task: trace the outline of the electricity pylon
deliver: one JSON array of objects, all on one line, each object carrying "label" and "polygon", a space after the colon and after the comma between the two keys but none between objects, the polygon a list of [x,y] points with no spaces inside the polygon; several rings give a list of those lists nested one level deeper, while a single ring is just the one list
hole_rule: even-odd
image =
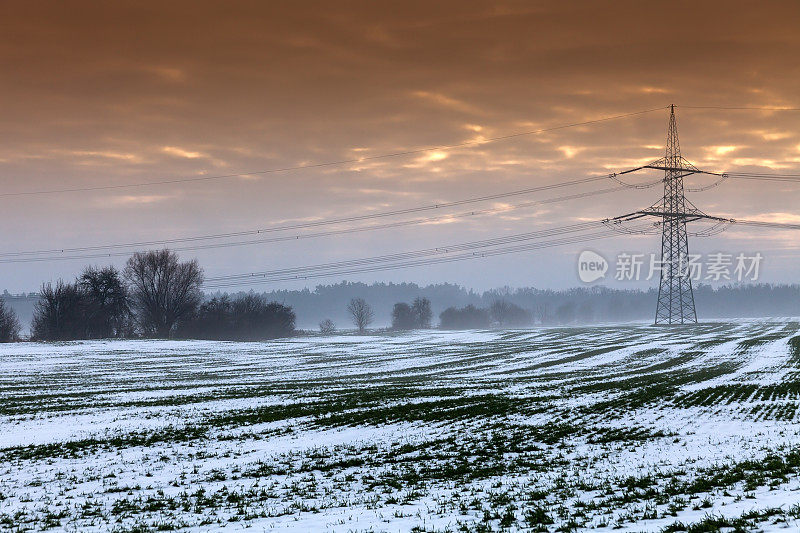
[{"label": "electricity pylon", "polygon": [[687,176],[698,173],[707,174],[715,174],[700,170],[681,156],[674,106],[671,104],[665,157],[639,168],[664,170],[664,193],[660,201],[646,209],[611,219],[609,222],[620,223],[645,217],[656,217],[661,228],[662,240],[660,262],[660,277],[658,299],[655,316],[655,324],[688,324],[697,323],[689,260],[687,222],[704,219],[726,224],[729,220],[707,215],[694,206],[685,196],[683,179]]}]

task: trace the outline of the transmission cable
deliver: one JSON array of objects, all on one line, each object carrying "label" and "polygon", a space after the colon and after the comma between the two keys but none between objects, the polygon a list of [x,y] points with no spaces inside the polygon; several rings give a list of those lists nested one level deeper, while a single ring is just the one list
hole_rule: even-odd
[{"label": "transmission cable", "polygon": [[775,222],[761,221],[747,220],[733,219],[733,224],[743,226],[760,227],[782,229],[791,229],[795,230],[800,229],[800,224]]},{"label": "transmission cable", "polygon": [[800,111],[800,107],[767,107],[745,106],[698,106],[676,105],[675,108],[692,109],[704,109],[727,110],[743,110],[766,111]]},{"label": "transmission cable", "polygon": [[[63,255],[104,250],[126,249],[191,242],[196,242],[309,228],[422,212],[521,195],[579,184],[588,183],[607,179],[613,175],[604,175],[485,196],[412,208],[288,225],[246,231],[149,241],[32,251],[24,251],[0,253],[0,263],[13,263],[57,259],[61,260],[86,259],[129,255],[131,251],[75,255]],[[405,221],[314,233],[222,243],[207,244],[172,248],[176,251],[185,251],[228,247],[262,243],[294,241],[308,238],[352,233],[421,224],[449,218],[460,218],[524,208],[542,204],[552,203],[620,191],[626,188],[647,188],[661,182],[657,181],[633,187],[625,186],[603,189],[543,200],[526,202],[514,205]]]},{"label": "transmission cable", "polygon": [[518,234],[514,234],[476,241],[467,242],[378,256],[298,267],[213,277],[207,278],[207,281],[218,281],[268,276],[282,274],[334,269],[339,268],[402,260],[490,247],[577,232],[603,227],[603,221],[589,221],[571,225]]},{"label": "transmission cable", "polygon": [[733,172],[728,174],[730,178],[747,180],[764,181],[787,182],[800,182],[800,175],[794,174],[778,174],[756,173],[747,173]]},{"label": "transmission cable", "polygon": [[284,281],[300,280],[329,277],[342,275],[380,271],[453,262],[535,250],[564,245],[580,243],[618,236],[614,233],[607,231],[584,234],[549,241],[498,248],[486,251],[462,253],[450,256],[429,258],[382,265],[349,268],[317,272],[282,275],[252,279],[232,280],[227,282],[206,284],[203,288],[210,289],[256,285]]}]

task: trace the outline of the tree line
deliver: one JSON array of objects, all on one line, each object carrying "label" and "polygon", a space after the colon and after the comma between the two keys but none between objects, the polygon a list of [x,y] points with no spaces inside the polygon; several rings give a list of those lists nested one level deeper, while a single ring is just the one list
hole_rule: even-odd
[{"label": "tree line", "polygon": [[[496,300],[506,301],[531,312],[534,324],[564,326],[653,320],[657,295],[656,280],[653,287],[643,289],[584,286],[567,289],[543,289],[531,287],[505,288],[477,291],[451,283],[424,284],[379,282],[369,283],[346,281],[300,289],[277,289],[266,292],[268,298],[292,306],[298,317],[298,328],[315,329],[322,320],[329,319],[336,323],[350,325],[351,319],[346,309],[348,302],[353,298],[361,298],[369,303],[374,313],[374,321],[371,327],[390,328],[393,308],[397,302],[411,302],[419,296],[431,300],[435,323],[442,312],[451,307],[461,309],[469,305],[488,310]],[[701,283],[694,291],[698,314],[709,319],[800,316],[800,285],[762,284],[707,285]]]},{"label": "tree line", "polygon": [[[181,261],[175,252],[165,249],[133,253],[122,271],[112,266],[100,268],[88,267],[72,282],[60,280],[43,284],[34,307],[30,330],[30,340],[47,341],[114,338],[183,338],[250,341],[290,336],[295,333],[296,316],[292,308],[255,293],[239,294],[233,297],[223,293],[205,301],[202,289],[205,274],[196,260]],[[531,323],[531,313],[509,302],[498,300],[485,310],[469,305],[463,308],[450,307],[440,314],[440,328],[449,329],[499,327],[522,327]],[[428,298],[418,297],[412,301],[395,303],[391,315],[392,330],[428,329],[433,326],[432,304]],[[352,298],[346,308],[357,331],[363,334],[376,318],[372,307],[362,298]],[[13,311],[0,298],[0,342],[20,339],[21,324]],[[319,324],[321,333],[333,333],[337,328],[332,320],[326,319]]]},{"label": "tree line", "polygon": [[[460,308],[451,306],[439,314],[439,329],[483,329],[495,327],[500,328],[519,328],[533,325],[533,313],[505,300],[497,300],[487,308],[478,308],[471,304]],[[431,301],[427,298],[417,297],[411,303],[399,302],[394,304],[391,315],[391,329],[401,331],[432,328],[433,314]],[[347,307],[350,319],[359,332],[363,333],[374,320],[375,314],[371,306],[362,298],[352,298]],[[319,323],[320,332],[327,334],[337,331],[334,322],[330,319],[326,319]]]},{"label": "tree line", "polygon": [[[204,280],[203,271],[196,260],[180,261],[176,253],[167,249],[134,253],[121,272],[112,266],[101,268],[87,267],[74,282],[59,281],[43,284],[33,311],[30,331],[32,340],[55,341],[108,338],[193,338],[227,340],[260,340],[294,334],[296,317],[292,308],[269,300],[263,295],[245,294],[230,298],[226,296],[205,302],[201,288]],[[0,299],[0,341],[16,340],[20,337],[21,324],[12,309]]]},{"label": "tree line", "polygon": [[[38,294],[0,298],[0,341],[19,339],[22,326],[9,301],[30,321],[30,337],[35,340],[65,340],[107,338],[187,338],[233,340],[260,340],[295,334],[298,314],[305,319],[304,328],[311,329],[317,323],[322,334],[336,332],[336,322],[350,323],[362,333],[372,326],[402,330],[431,328],[454,329],[514,328],[535,325],[571,325],[652,319],[655,290],[621,290],[597,286],[555,291],[529,288],[512,289],[506,288],[477,293],[452,284],[427,285],[379,283],[370,285],[348,282],[295,291],[273,291],[268,293],[202,294],[203,271],[195,260],[181,262],[175,252],[165,250],[134,253],[123,269],[87,267],[73,282],[60,281],[44,284]],[[753,284],[720,286],[699,285],[694,291],[699,315],[710,318],[800,316],[800,285]]]}]

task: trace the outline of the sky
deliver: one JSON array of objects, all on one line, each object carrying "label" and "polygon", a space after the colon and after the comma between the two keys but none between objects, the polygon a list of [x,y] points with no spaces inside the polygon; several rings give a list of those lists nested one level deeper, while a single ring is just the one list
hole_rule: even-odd
[{"label": "sky", "polygon": [[[663,156],[669,105],[675,103],[683,155],[699,167],[714,171],[800,173],[800,111],[714,109],[706,107],[800,107],[800,5],[796,2],[456,2],[85,2],[11,1],[0,4],[0,202],[3,210],[0,260],[38,257],[6,254],[231,233],[441,203],[567,181],[626,169]],[[491,208],[492,214],[439,220],[396,228],[279,242],[179,252],[184,259],[197,258],[210,277],[347,260],[485,239],[611,217],[654,204],[662,193],[656,188],[636,189],[500,212],[500,206],[601,189],[613,184],[593,183],[437,211],[436,215]],[[259,285],[255,289],[295,288],[342,280],[452,282],[478,289],[506,286],[578,287],[577,256],[587,247],[612,260],[621,251],[649,253],[659,250],[659,236],[629,236],[465,262]],[[800,223],[800,183],[729,180],[705,192],[689,193],[692,201],[707,213],[728,217]],[[797,282],[800,231],[733,227],[720,235],[690,240],[693,252],[763,253],[761,281]],[[74,278],[87,264],[124,266],[124,256],[0,263],[0,290],[35,291],[43,282]],[[294,170],[145,186],[30,194],[268,171],[303,166]],[[657,108],[629,117],[487,142],[482,140]],[[369,160],[373,156],[473,142],[465,146]],[[659,178],[657,174],[631,177],[637,184]],[[691,178],[687,185],[701,187],[713,179]],[[353,229],[364,222],[335,226]],[[426,214],[390,218],[409,220]]]}]

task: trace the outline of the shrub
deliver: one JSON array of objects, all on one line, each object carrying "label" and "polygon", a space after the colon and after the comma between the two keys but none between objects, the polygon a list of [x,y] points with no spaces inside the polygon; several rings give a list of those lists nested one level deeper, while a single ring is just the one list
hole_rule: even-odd
[{"label": "shrub", "polygon": [[426,298],[417,297],[411,305],[404,303],[399,303],[395,304],[392,312],[392,325],[393,329],[402,330],[408,330],[420,328],[430,328],[432,319],[431,302]]},{"label": "shrub", "polygon": [[264,296],[251,293],[236,298],[232,300],[226,295],[205,302],[191,318],[180,323],[175,333],[178,337],[218,340],[232,340],[249,341],[262,340],[290,336],[295,332],[295,314],[291,308],[275,302],[267,302]]},{"label": "shrub", "polygon": [[290,336],[294,333],[296,316],[291,307],[285,306],[276,302],[267,302],[264,296],[251,293],[234,300],[232,304],[232,330],[234,339],[243,340],[254,340],[267,339]]},{"label": "shrub", "polygon": [[487,309],[477,308],[473,305],[469,305],[462,308],[451,307],[440,313],[440,327],[443,329],[481,329],[490,327],[491,323],[490,313]]},{"label": "shrub", "polygon": [[522,327],[529,326],[532,322],[532,313],[512,303],[502,300],[496,300],[489,309],[491,318],[495,324],[500,327]]},{"label": "shrub", "polygon": [[411,306],[405,303],[396,303],[393,308],[392,313],[392,328],[398,330],[409,330],[414,328],[416,324],[414,313]]}]

